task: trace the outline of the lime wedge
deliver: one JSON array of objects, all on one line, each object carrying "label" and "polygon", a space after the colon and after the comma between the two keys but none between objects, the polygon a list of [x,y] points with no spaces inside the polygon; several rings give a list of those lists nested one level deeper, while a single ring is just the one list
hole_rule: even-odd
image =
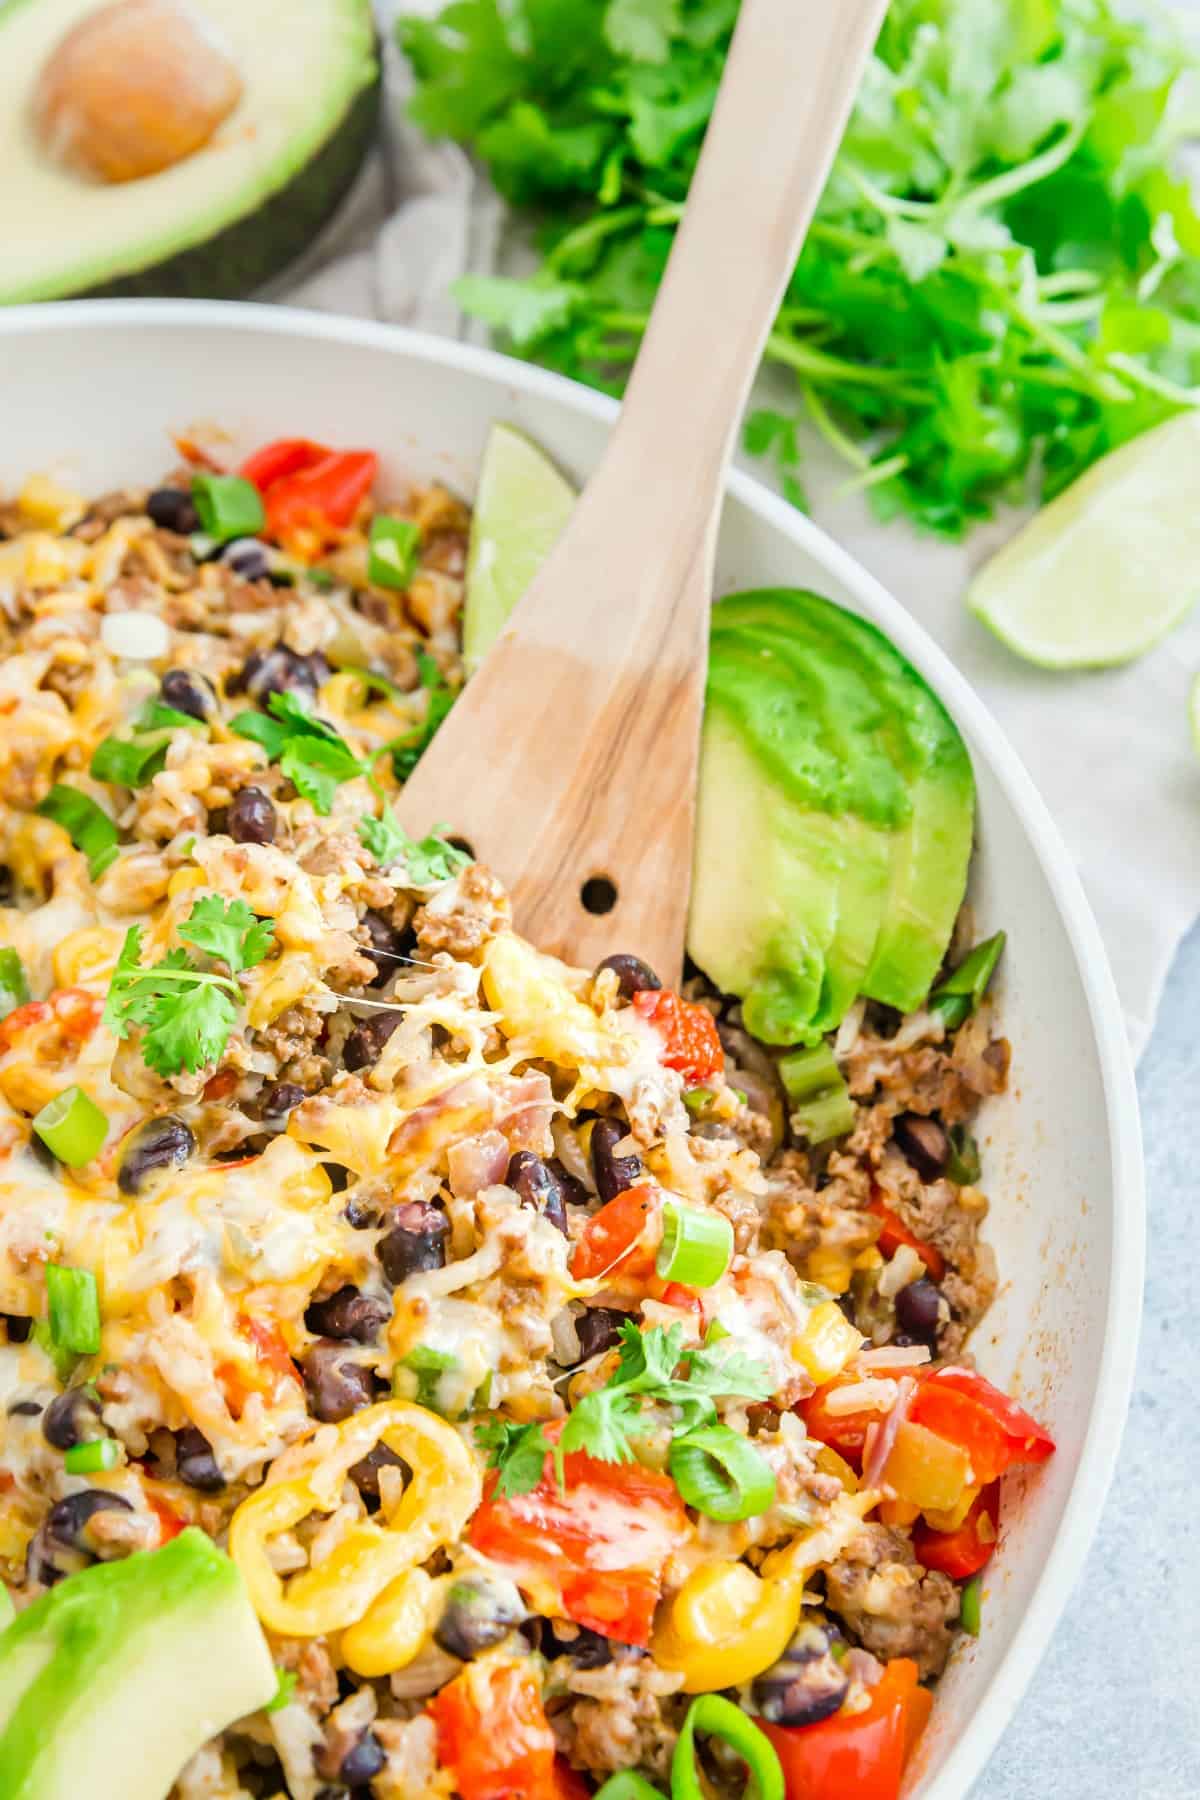
[{"label": "lime wedge", "polygon": [[476,669],[561,533],[575,500],[575,490],[536,445],[509,425],[493,425],[483,455],[469,545],[463,627],[464,659],[468,675]]},{"label": "lime wedge", "polygon": [[1200,672],[1193,679],[1190,687],[1188,703],[1188,712],[1189,722],[1193,744],[1198,754],[1200,754]]},{"label": "lime wedge", "polygon": [[1045,668],[1101,667],[1125,663],[1149,649],[1184,617],[1200,593],[1200,414],[1189,411],[1110,453],[1035,516],[975,577],[967,594],[969,608],[1018,656]]}]

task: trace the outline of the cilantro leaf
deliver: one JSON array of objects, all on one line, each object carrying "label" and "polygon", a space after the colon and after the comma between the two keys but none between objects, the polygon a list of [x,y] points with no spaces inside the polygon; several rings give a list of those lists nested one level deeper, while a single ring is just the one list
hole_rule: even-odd
[{"label": "cilantro leaf", "polygon": [[245,902],[238,898],[227,902],[218,895],[207,895],[196,902],[187,920],[180,925],[178,936],[216,960],[224,961],[233,975],[257,965],[265,958],[273,942],[274,919],[258,919]]},{"label": "cilantro leaf", "polygon": [[394,771],[399,780],[406,781],[454,704],[455,696],[434,659],[423,650],[417,653],[421,686],[428,694],[426,713],[423,722],[412,735],[393,748],[392,757]]},{"label": "cilantro leaf", "polygon": [[342,740],[331,741],[318,737],[288,737],[278,761],[281,771],[322,817],[329,814],[339,785],[344,781],[364,773],[366,766]]},{"label": "cilantro leaf", "polygon": [[410,883],[416,887],[433,885],[451,878],[472,860],[467,854],[434,832],[419,841],[410,837],[386,804],[379,818],[368,817],[360,820],[357,829],[361,841],[384,869],[403,863]]},{"label": "cilantro leaf", "polygon": [[245,902],[208,896],[198,900],[179,929],[180,937],[229,967],[229,976],[196,967],[183,947],[173,949],[155,965],[141,965],[142,928],[133,926],[126,933],[105,1001],[104,1022],[116,1037],[125,1039],[135,1027],[143,1030],[142,1054],[147,1066],[163,1076],[191,1072],[220,1059],[244,997],[234,976],[262,961],[273,942],[273,920],[257,920]]},{"label": "cilantro leaf", "polygon": [[290,736],[288,728],[283,722],[256,711],[241,711],[230,720],[230,728],[236,735],[259,743],[266,751],[270,761],[277,763]]},{"label": "cilantro leaf", "polygon": [[500,1470],[495,1492],[502,1497],[514,1497],[530,1491],[542,1480],[546,1457],[552,1448],[545,1436],[542,1424],[537,1422],[520,1424],[494,1417],[475,1425],[476,1444],[490,1452],[489,1466]]}]

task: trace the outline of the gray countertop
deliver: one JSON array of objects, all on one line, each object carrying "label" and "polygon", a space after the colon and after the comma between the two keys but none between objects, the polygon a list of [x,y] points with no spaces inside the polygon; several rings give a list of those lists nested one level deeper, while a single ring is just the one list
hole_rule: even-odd
[{"label": "gray countertop", "polygon": [[1200,932],[1196,928],[1176,959],[1157,1026],[1138,1070],[1148,1177],[1148,1253],[1145,1310],[1132,1405],[1115,1479],[1083,1577],[1020,1707],[971,1800],[1196,1800],[1200,1795],[1200,1437],[1196,1385],[1200,1340],[1195,1324],[1200,1272]]}]

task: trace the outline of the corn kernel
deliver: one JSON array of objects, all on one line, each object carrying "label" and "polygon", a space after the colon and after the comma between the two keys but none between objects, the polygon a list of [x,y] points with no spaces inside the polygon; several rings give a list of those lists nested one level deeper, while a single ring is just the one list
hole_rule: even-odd
[{"label": "corn kernel", "polygon": [[792,1342],[792,1355],[818,1386],[830,1381],[860,1349],[863,1341],[861,1334],[846,1318],[841,1309],[834,1301],[827,1301],[816,1306],[809,1315],[803,1333]]},{"label": "corn kernel", "polygon": [[859,1485],[859,1477],[851,1465],[836,1451],[827,1445],[823,1445],[815,1452],[814,1461],[820,1471],[835,1478],[840,1481],[844,1491],[849,1494],[856,1493]]},{"label": "corn kernel", "polygon": [[863,1251],[854,1259],[853,1266],[854,1270],[874,1270],[883,1267],[884,1259],[876,1246],[872,1245]]},{"label": "corn kernel", "polygon": [[820,1247],[810,1253],[806,1260],[804,1271],[805,1278],[826,1288],[835,1294],[847,1292],[851,1282],[853,1269],[852,1261],[842,1252]]},{"label": "corn kernel", "polygon": [[44,876],[62,857],[72,854],[71,840],[64,827],[49,819],[28,813],[19,819],[12,832],[7,861],[19,885],[35,894],[41,893],[45,887]]},{"label": "corn kernel", "polygon": [[62,532],[67,531],[83,517],[86,511],[86,502],[81,496],[65,488],[50,478],[42,475],[32,475],[20,490],[17,501],[19,511],[35,525]]},{"label": "corn kernel", "polygon": [[167,896],[172,899],[195,888],[206,885],[208,879],[203,870],[193,867],[177,869],[170,877],[167,886]]}]

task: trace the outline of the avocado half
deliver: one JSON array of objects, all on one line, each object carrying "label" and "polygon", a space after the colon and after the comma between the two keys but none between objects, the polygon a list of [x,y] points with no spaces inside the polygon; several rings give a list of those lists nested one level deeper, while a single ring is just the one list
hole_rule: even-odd
[{"label": "avocado half", "polygon": [[381,82],[370,0],[192,0],[190,6],[227,48],[244,82],[242,98],[210,143],[161,173],[111,185],[87,180],[49,159],[31,128],[31,101],[38,75],[64,34],[99,6],[99,0],[10,0],[0,4],[0,166],[5,170],[5,229],[0,235],[0,305],[79,296],[127,295],[237,297],[263,285],[306,249],[348,190],[373,139]]}]

